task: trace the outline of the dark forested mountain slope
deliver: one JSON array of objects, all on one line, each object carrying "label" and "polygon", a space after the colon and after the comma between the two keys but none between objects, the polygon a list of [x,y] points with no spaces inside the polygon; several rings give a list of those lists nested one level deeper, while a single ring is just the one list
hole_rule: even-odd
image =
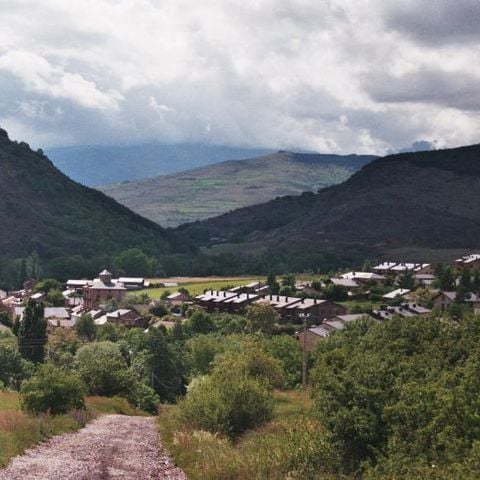
[{"label": "dark forested mountain slope", "polygon": [[356,171],[376,157],[365,155],[339,155],[296,153],[283,151],[269,155],[241,160],[223,162],[170,175],[133,182],[127,182],[101,187],[102,191],[138,213],[164,226],[173,227],[183,223],[210,218],[234,209],[267,201],[279,196],[297,195],[305,191],[316,191],[327,186],[340,183],[348,178]]},{"label": "dark forested mountain slope", "polygon": [[35,251],[43,257],[52,257],[77,254],[83,256],[115,253],[125,248],[138,247],[150,253],[164,253],[171,250],[170,234],[154,223],[130,211],[102,193],[75,183],[60,172],[42,152],[33,152],[27,144],[10,141],[6,132],[0,128],[0,257],[15,257],[27,255]]},{"label": "dark forested mountain slope", "polygon": [[237,210],[204,222],[199,222],[180,227],[179,231],[193,239],[198,244],[208,243],[212,238],[237,239],[258,244],[287,246],[292,249],[307,246],[313,250],[319,250],[327,245],[333,247],[351,245],[373,247],[379,250],[394,247],[414,247],[444,249],[451,248],[480,248],[480,144],[453,149],[399,154],[378,159],[368,164],[342,184],[324,189],[317,194],[305,194],[301,196],[280,198],[267,203]]}]

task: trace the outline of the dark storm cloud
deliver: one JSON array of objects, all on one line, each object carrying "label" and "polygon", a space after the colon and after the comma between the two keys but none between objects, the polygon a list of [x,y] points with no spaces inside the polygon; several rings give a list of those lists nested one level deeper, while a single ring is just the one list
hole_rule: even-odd
[{"label": "dark storm cloud", "polygon": [[396,103],[407,102],[429,103],[469,111],[480,111],[480,77],[458,72],[447,72],[439,70],[424,70],[406,74],[399,77],[394,77],[390,75],[378,75],[370,77],[365,85],[375,101]]},{"label": "dark storm cloud", "polygon": [[432,45],[451,43],[478,42],[480,38],[480,1],[476,0],[409,0],[403,1],[388,2],[386,9],[386,23],[388,27],[404,33],[419,41]]}]

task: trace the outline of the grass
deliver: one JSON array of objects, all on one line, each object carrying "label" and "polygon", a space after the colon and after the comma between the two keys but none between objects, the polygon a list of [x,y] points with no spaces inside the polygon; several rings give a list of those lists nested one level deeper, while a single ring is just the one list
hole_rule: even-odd
[{"label": "grass", "polygon": [[274,396],[275,402],[274,416],[271,421],[257,429],[248,432],[236,441],[217,434],[192,429],[179,420],[177,407],[173,406],[164,407],[159,418],[159,425],[163,440],[173,456],[178,466],[184,470],[190,480],[206,480],[295,479],[316,479],[331,480],[341,478],[333,471],[336,464],[335,451],[331,446],[322,426],[311,414],[311,402],[307,393],[294,391],[284,392],[276,391]]},{"label": "grass", "polygon": [[175,292],[181,287],[188,289],[191,295],[195,296],[200,294],[207,290],[220,290],[223,288],[231,286],[237,286],[246,284],[256,280],[264,280],[264,277],[246,277],[244,278],[234,278],[236,279],[229,278],[206,281],[179,283],[178,287],[169,287],[151,288],[143,290],[137,293],[147,293],[151,298],[155,300],[159,299],[162,293],[166,291]]},{"label": "grass", "polygon": [[55,435],[75,431],[85,426],[87,422],[101,414],[110,413],[117,413],[131,415],[147,415],[131,407],[125,399],[116,397],[111,398],[97,397],[87,397],[86,402],[87,410],[73,411],[64,415],[53,416],[48,414],[36,416],[30,416],[20,410],[18,392],[0,391],[0,467],[6,466],[10,459],[21,454],[28,448]]}]

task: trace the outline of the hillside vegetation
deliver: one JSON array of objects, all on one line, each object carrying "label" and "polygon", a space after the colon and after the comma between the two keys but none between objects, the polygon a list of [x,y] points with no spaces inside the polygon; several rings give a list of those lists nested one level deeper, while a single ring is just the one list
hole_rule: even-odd
[{"label": "hillside vegetation", "polygon": [[134,182],[127,182],[101,187],[102,191],[134,211],[166,227],[174,227],[184,223],[213,217],[234,209],[267,201],[282,196],[299,194],[305,191],[316,191],[327,186],[344,181],[356,171],[375,157],[366,155],[362,156],[353,155],[345,156],[279,152],[271,155],[243,160],[224,162],[178,173]]},{"label": "hillside vegetation", "polygon": [[[41,258],[53,258],[76,255],[84,258],[93,256],[108,255],[130,248],[136,247],[151,255],[158,255],[171,252],[173,243],[171,235],[158,225],[130,211],[102,193],[75,183],[60,172],[41,151],[33,152],[27,144],[10,141],[5,130],[0,130],[0,189],[2,201],[0,205],[0,256],[10,258],[26,257],[34,252]],[[2,275],[2,262],[0,262],[0,278]]]},{"label": "hillside vegetation", "polygon": [[306,263],[297,260],[302,257],[328,251],[352,256],[355,251],[361,252],[358,257],[379,256],[394,248],[409,248],[414,258],[416,249],[464,249],[477,248],[480,242],[480,145],[454,149],[400,154],[377,159],[365,166],[344,183],[321,190],[318,194],[307,194],[283,197],[266,203],[236,210],[209,220],[182,226],[177,230],[181,235],[187,235],[198,245],[211,245],[216,238],[233,245],[231,250],[267,251],[270,257],[282,252],[281,262],[289,264],[292,271]]}]

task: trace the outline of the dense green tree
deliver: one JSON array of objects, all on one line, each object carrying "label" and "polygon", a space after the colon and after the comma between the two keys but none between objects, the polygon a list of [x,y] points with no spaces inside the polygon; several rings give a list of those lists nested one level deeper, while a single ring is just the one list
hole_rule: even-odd
[{"label": "dense green tree", "polygon": [[65,299],[61,291],[56,289],[51,289],[48,293],[46,297],[46,301],[50,304],[55,307],[61,307],[65,305]]},{"label": "dense green tree", "polygon": [[266,303],[260,303],[249,305],[246,311],[246,328],[247,332],[252,333],[260,332],[270,334],[273,332],[274,328],[280,317],[273,307],[270,304]]},{"label": "dense green tree", "polygon": [[386,478],[405,478],[404,474],[413,464],[417,470],[434,464],[442,469],[468,458],[480,438],[478,415],[480,392],[478,339],[480,335],[480,319],[470,316],[457,323],[444,318],[433,318],[426,322],[424,318],[401,319],[396,317],[383,323],[357,322],[319,344],[312,380],[315,409],[330,432],[342,455],[344,467],[351,471],[358,471],[364,461],[376,465],[376,473],[382,472]]},{"label": "dense green tree", "polygon": [[131,373],[118,345],[114,343],[106,341],[89,343],[82,347],[77,351],[75,360],[78,371],[86,386],[90,394],[95,395],[113,396],[114,395],[128,395],[131,391],[135,382],[135,378],[132,371]]},{"label": "dense green tree", "polygon": [[122,251],[118,256],[116,256],[114,261],[115,267],[126,275],[133,276],[149,276],[153,274],[154,266],[154,260],[146,255],[143,251],[137,248]]},{"label": "dense green tree", "polygon": [[23,358],[18,351],[15,345],[16,341],[15,337],[6,337],[4,338],[0,338],[0,382],[8,388],[17,389],[20,387],[21,382],[30,376],[33,372],[33,364]]},{"label": "dense green tree", "polygon": [[398,283],[399,288],[412,290],[415,288],[416,282],[413,272],[407,270],[399,276],[397,283]]},{"label": "dense green tree", "polygon": [[51,278],[47,278],[36,283],[33,289],[34,293],[41,292],[47,294],[52,290],[62,291],[62,285],[58,280]]},{"label": "dense green tree", "polygon": [[86,389],[84,384],[76,373],[67,372],[50,364],[46,364],[39,367],[33,377],[22,384],[20,395],[22,409],[28,412],[36,414],[49,412],[54,415],[63,414],[73,409],[84,409],[84,398]]},{"label": "dense green tree", "polygon": [[344,286],[340,285],[329,284],[324,288],[323,293],[325,299],[333,301],[344,301],[348,299],[347,289]]},{"label": "dense green tree", "polygon": [[87,341],[94,341],[96,334],[96,329],[94,321],[91,315],[83,313],[77,320],[75,324],[75,330],[79,337]]},{"label": "dense green tree", "polygon": [[272,272],[270,272],[267,277],[266,282],[272,294],[278,294],[280,286],[276,279],[276,275]]},{"label": "dense green tree", "polygon": [[300,383],[301,379],[302,356],[299,342],[292,336],[277,335],[272,337],[266,342],[265,349],[271,356],[279,361],[283,370],[284,384],[285,388],[293,388]]},{"label": "dense green tree", "polygon": [[22,357],[35,363],[40,363],[44,361],[45,347],[47,339],[46,328],[47,330],[47,323],[44,317],[44,307],[42,303],[37,303],[33,300],[29,300],[24,310],[22,319],[19,324],[18,331],[18,346]]},{"label": "dense green tree", "polygon": [[207,334],[215,331],[215,324],[211,316],[207,313],[201,310],[197,310],[189,318],[186,323],[186,328],[190,333],[195,334]]}]

